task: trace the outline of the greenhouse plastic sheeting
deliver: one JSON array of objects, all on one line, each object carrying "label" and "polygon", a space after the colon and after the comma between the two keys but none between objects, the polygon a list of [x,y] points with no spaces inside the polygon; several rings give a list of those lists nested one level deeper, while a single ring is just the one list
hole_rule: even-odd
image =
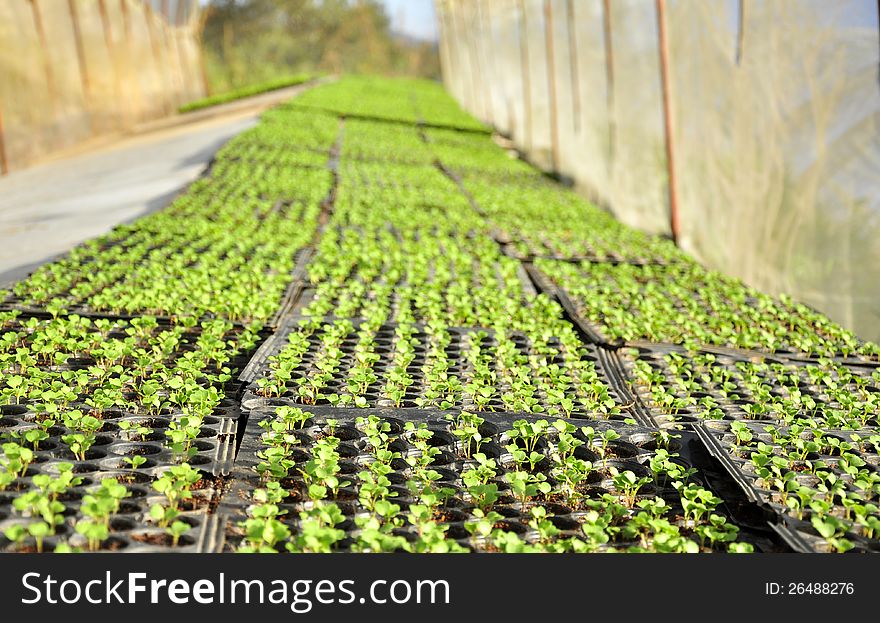
[{"label": "greenhouse plastic sheeting", "polygon": [[[668,45],[668,83],[681,245],[700,260],[770,293],[786,293],[819,309],[867,339],[880,339],[880,110],[877,0],[720,0],[709,2],[666,0],[664,16]],[[670,234],[669,184],[659,48],[658,3],[652,0],[437,0],[445,84],[468,110],[510,136],[532,161],[574,179],[578,187],[626,223],[654,233]]]},{"label": "greenhouse plastic sheeting", "polygon": [[74,145],[91,137],[120,130],[173,112],[182,104],[205,95],[198,38],[198,0],[175,0],[158,4],[136,0],[17,0],[0,3],[0,142],[8,169],[20,168],[49,153]]}]

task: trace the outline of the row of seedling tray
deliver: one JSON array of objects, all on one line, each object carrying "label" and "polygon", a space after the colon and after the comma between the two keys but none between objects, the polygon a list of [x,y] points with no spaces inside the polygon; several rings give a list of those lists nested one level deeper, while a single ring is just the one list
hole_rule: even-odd
[{"label": "row of seedling tray", "polygon": [[[444,122],[376,122],[392,91],[409,100],[412,87],[381,82],[377,92],[354,80],[324,88],[267,114],[264,122],[225,147],[213,168],[169,209],[119,230],[38,271],[7,296],[0,339],[3,451],[0,514],[7,550],[357,551],[492,552],[877,550],[877,347],[860,342],[819,313],[783,298],[773,299],[695,264],[666,243],[632,232],[497,149],[485,133],[438,129]],[[463,119],[451,100],[436,101],[429,120]],[[414,161],[393,157],[398,145],[411,145]],[[344,102],[352,122],[332,115]]]}]

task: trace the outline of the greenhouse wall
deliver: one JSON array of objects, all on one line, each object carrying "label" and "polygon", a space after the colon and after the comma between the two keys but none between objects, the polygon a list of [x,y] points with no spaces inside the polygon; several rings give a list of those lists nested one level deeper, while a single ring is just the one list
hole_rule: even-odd
[{"label": "greenhouse wall", "polygon": [[[465,108],[513,140],[528,159],[573,180],[578,188],[626,223],[653,233],[673,235],[672,206],[678,214],[677,242],[704,263],[772,293],[786,293],[825,312],[866,339],[880,340],[880,69],[877,0],[773,0],[717,0],[709,2],[667,0],[437,0],[444,82]],[[665,81],[661,34],[665,37]]]},{"label": "greenhouse wall", "polygon": [[0,173],[25,166],[54,151],[73,146],[92,137],[124,130],[139,123],[173,113],[182,104],[205,95],[199,39],[201,13],[198,0],[12,0],[0,3]]}]

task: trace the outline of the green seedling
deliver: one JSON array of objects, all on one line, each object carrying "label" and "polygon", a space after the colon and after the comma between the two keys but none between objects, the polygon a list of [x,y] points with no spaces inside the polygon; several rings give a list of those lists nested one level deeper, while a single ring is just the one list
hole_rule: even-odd
[{"label": "green seedling", "polygon": [[463,448],[464,454],[467,458],[471,458],[473,453],[479,453],[481,445],[486,441],[480,432],[480,426],[486,421],[478,415],[465,412],[461,412],[458,416],[450,415],[446,416],[448,420],[452,423],[452,434],[458,438]]},{"label": "green seedling", "polygon": [[619,491],[621,499],[624,505],[631,508],[635,505],[635,501],[639,491],[646,485],[650,483],[651,479],[647,476],[639,478],[633,471],[629,470],[620,471],[611,466],[610,471],[615,488]]},{"label": "green seedling", "polygon": [[185,535],[192,528],[189,524],[185,522],[177,520],[172,523],[171,525],[166,528],[166,533],[172,537],[172,546],[177,548],[181,537]]},{"label": "green seedling", "polygon": [[525,508],[529,500],[539,494],[548,494],[552,489],[551,484],[546,481],[546,476],[540,473],[536,474],[520,471],[513,471],[505,474],[505,478],[509,483],[511,491],[520,501],[522,508]]},{"label": "green seedling", "polygon": [[138,455],[129,457],[124,457],[125,463],[132,469],[137,469],[148,461],[145,457]]},{"label": "green seedling", "polygon": [[152,485],[153,489],[165,496],[166,504],[154,504],[150,511],[151,517],[158,522],[161,527],[165,527],[178,516],[180,502],[193,498],[191,489],[201,478],[201,473],[185,463],[178,466],[171,467],[160,476]]}]

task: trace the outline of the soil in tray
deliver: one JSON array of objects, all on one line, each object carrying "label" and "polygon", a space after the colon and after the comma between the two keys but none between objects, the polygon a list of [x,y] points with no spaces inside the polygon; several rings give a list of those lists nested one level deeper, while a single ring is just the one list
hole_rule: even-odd
[{"label": "soil in tray", "polygon": [[174,544],[172,535],[162,532],[138,532],[130,535],[131,539],[137,542],[149,545],[167,548],[183,547],[192,546],[196,541],[191,537],[187,535],[183,535],[179,540],[177,544]]}]

